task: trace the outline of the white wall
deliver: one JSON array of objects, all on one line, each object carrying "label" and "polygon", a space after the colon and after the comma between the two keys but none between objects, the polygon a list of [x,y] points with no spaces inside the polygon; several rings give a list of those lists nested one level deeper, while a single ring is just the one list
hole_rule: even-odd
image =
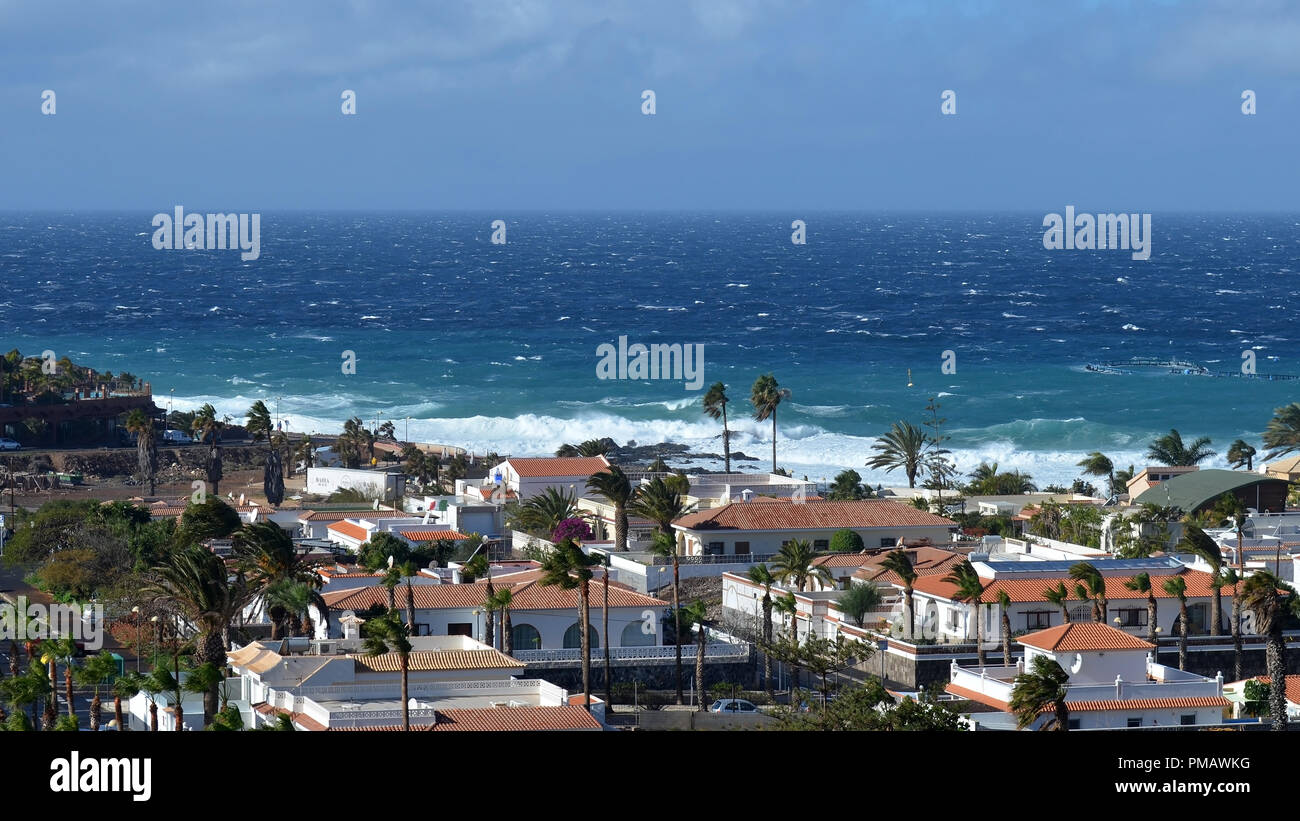
[{"label": "white wall", "polygon": [[[511,625],[530,624],[540,632],[542,644],[540,649],[562,649],[565,631],[579,620],[577,608],[558,610],[510,610]],[[422,609],[416,608],[414,621],[423,632],[432,635],[448,635],[448,625],[458,623],[472,624],[473,638],[484,641],[486,612],[481,609],[479,615],[475,616],[472,608],[452,608]],[[609,612],[609,638],[611,647],[623,647],[621,639],[624,628],[631,624],[652,624],[654,631],[654,645],[662,644],[661,608],[646,608],[610,607]],[[590,622],[595,635],[603,636],[602,610],[599,595],[594,595],[590,610]],[[332,610],[329,615],[329,638],[342,637],[342,629],[338,620],[342,612]],[[405,618],[403,599],[399,592],[397,599],[398,608]],[[496,615],[498,631],[500,626],[500,614]]]},{"label": "white wall", "polygon": [[[749,553],[766,555],[778,553],[783,542],[802,538],[812,543],[821,540],[828,542],[840,528],[816,529],[793,529],[777,531],[728,531],[721,533],[710,531],[695,531],[678,528],[678,532],[684,536],[685,555],[703,555],[705,546],[714,542],[722,542],[724,555],[734,555],[736,542],[749,542]],[[934,545],[949,542],[950,533],[947,527],[895,527],[891,528],[852,528],[863,540],[866,547],[872,549],[882,547],[882,540],[893,539],[893,545],[900,545],[904,539],[911,540],[929,539]]]}]

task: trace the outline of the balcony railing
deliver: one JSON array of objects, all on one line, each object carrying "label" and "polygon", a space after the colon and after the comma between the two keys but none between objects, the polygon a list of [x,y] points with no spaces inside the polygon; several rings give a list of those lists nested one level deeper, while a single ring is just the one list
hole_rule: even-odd
[{"label": "balcony railing", "polygon": [[[675,647],[670,646],[621,647],[609,649],[611,660],[634,660],[675,658]],[[514,651],[514,657],[523,662],[581,661],[581,648],[568,649],[530,650]],[[711,643],[706,645],[705,659],[734,659],[747,658],[750,652],[748,643]],[[697,644],[682,644],[681,649],[683,659],[695,659]],[[602,661],[604,652],[601,648],[591,647],[590,658],[594,661]]]},{"label": "balcony railing", "polygon": [[[490,691],[500,691],[504,694],[519,695],[535,694],[546,703],[562,704],[567,695],[567,691],[548,682],[538,679],[503,679],[499,680],[430,682],[413,682],[408,685],[408,697],[429,698],[451,697],[461,694],[485,695]],[[310,699],[341,701],[355,699],[379,700],[386,698],[400,698],[400,683],[395,680],[391,683],[341,684],[334,687],[302,687],[299,692],[301,696]]]}]

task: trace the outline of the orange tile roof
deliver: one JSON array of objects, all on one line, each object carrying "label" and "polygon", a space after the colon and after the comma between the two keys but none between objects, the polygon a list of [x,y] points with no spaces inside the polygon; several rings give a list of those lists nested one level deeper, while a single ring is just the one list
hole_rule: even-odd
[{"label": "orange tile roof", "polygon": [[[1013,603],[1047,602],[1044,591],[1064,582],[1067,590],[1073,592],[1076,582],[1067,576],[1056,577],[989,579],[984,594],[984,602],[997,601],[998,591],[1005,591]],[[1184,569],[1175,574],[1149,576],[1155,598],[1174,598],[1162,588],[1166,580],[1181,577],[1186,581],[1186,594],[1188,598],[1207,598],[1211,596],[1210,574],[1203,571]],[[1124,585],[1131,577],[1109,576],[1105,579],[1108,602],[1129,601],[1146,601],[1146,596],[1127,589]],[[937,574],[916,579],[914,591],[951,599],[956,587]],[[1231,587],[1226,587],[1221,591],[1225,597],[1231,598]]]},{"label": "orange tile roof", "polygon": [[[561,705],[557,706],[532,706],[437,710],[436,724],[412,726],[411,731],[454,732],[458,731],[491,732],[598,730],[603,729],[598,721],[582,706]],[[378,732],[401,732],[400,724],[374,727],[357,727],[353,726],[329,728],[331,731]]]},{"label": "orange tile roof", "polygon": [[[484,584],[435,584],[417,585],[411,588],[416,609],[469,608],[482,606],[486,593]],[[495,579],[494,584],[498,589],[509,586],[513,595],[511,610],[564,609],[576,608],[578,604],[578,589],[563,590],[555,586],[544,586],[534,580],[511,585]],[[387,605],[387,592],[380,584],[323,594],[323,598],[331,611],[364,610],[375,604]],[[615,583],[609,585],[609,602],[611,607],[638,607],[661,608],[669,604],[665,601],[639,593]],[[590,581],[590,599],[593,606],[604,601],[600,579]],[[399,607],[405,606],[407,590],[399,590],[394,593]]]},{"label": "orange tile roof", "polygon": [[[919,577],[945,575],[952,570],[952,565],[967,557],[963,554],[931,547],[906,548],[913,563],[913,568]],[[887,554],[883,553],[878,555],[874,563],[854,573],[852,578],[902,586],[902,580],[897,574],[880,566]]]},{"label": "orange tile roof", "polygon": [[[1219,696],[1203,696],[1199,697],[1180,697],[1116,700],[1066,701],[1068,712],[1121,711],[1212,707],[1226,707],[1230,705],[1226,698]],[[993,697],[961,686],[949,683],[945,687],[945,691],[963,698],[993,707],[1004,712],[1011,712],[1009,704]]]},{"label": "orange tile roof", "polygon": [[512,458],[506,461],[520,478],[557,477],[575,477],[585,479],[597,473],[603,472],[610,466],[610,462],[603,456],[591,457]]},{"label": "orange tile roof", "polygon": [[417,530],[401,530],[397,532],[405,538],[411,541],[421,542],[426,541],[440,541],[444,540],[453,541],[461,541],[470,537],[457,531],[448,529],[444,530],[421,531]]},{"label": "orange tile roof", "polygon": [[363,518],[372,519],[405,517],[410,514],[401,513],[390,510],[356,509],[344,511],[321,511],[309,510],[299,516],[298,522],[315,521],[338,521],[350,518]]},{"label": "orange tile roof", "polygon": [[836,568],[853,567],[860,567],[868,565],[875,561],[876,557],[870,554],[860,553],[833,553],[828,555],[820,556],[813,560],[813,565]]},{"label": "orange tile roof", "polygon": [[1109,625],[1092,622],[1072,622],[1032,633],[1017,639],[1018,643],[1044,650],[1066,652],[1120,650],[1150,650],[1156,646]]},{"label": "orange tile roof", "polygon": [[295,712],[281,708],[274,707],[264,702],[252,706],[257,711],[265,715],[288,715],[293,722],[308,731],[325,731],[327,727],[303,712]]},{"label": "orange tile roof", "polygon": [[760,504],[736,502],[686,515],[675,521],[673,526],[693,530],[781,530],[904,527],[956,527],[956,522],[889,500],[863,500],[859,501],[814,501],[798,504],[786,501]]},{"label": "orange tile roof", "polygon": [[[486,650],[458,650],[416,651],[408,654],[408,671],[446,671],[509,668],[523,668],[527,665],[494,649]],[[357,667],[357,672],[400,672],[400,657],[395,653],[386,653],[375,656],[369,656],[361,654],[350,654]]]},{"label": "orange tile roof", "polygon": [[339,521],[329,525],[328,530],[360,541],[365,543],[370,537],[370,532],[365,528],[350,522],[343,521]]}]

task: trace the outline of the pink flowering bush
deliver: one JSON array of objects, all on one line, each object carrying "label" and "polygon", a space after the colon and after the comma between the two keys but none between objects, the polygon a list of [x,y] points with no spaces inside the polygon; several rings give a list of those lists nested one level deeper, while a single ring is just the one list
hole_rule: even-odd
[{"label": "pink flowering bush", "polygon": [[567,540],[578,542],[591,539],[593,534],[589,525],[583,518],[574,517],[563,520],[558,524],[553,533],[553,541],[557,543]]}]

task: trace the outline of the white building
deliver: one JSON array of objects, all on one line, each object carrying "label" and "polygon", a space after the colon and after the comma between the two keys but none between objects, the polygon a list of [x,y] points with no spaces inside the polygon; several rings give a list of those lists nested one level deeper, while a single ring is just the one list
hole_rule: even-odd
[{"label": "white building", "polygon": [[839,530],[848,529],[858,533],[868,550],[923,543],[946,543],[957,526],[953,521],[900,503],[884,500],[796,502],[756,497],[748,502],[735,502],[683,516],[674,522],[679,553],[688,556],[748,556],[756,560],[776,554],[784,544],[797,539],[807,540],[816,551],[827,551],[831,537]]},{"label": "white building", "polygon": [[[994,708],[994,712],[973,712],[967,718],[989,729],[1015,729],[1015,718],[1010,709],[1015,675],[1033,667],[1034,659],[1041,656],[1055,661],[1069,676],[1066,693],[1070,729],[1122,729],[1157,726],[1220,725],[1229,702],[1225,696],[1222,674],[1212,679],[1154,663],[1150,654],[1155,646],[1108,625],[1095,623],[1071,623],[1026,635],[1016,640],[1024,649],[1024,658],[1012,666],[960,667],[953,661],[950,683],[945,688],[948,693]],[[1039,729],[1055,718],[1054,713],[1044,713],[1027,729]]]},{"label": "white building", "polygon": [[482,482],[483,487],[502,485],[507,493],[512,493],[524,500],[543,493],[549,488],[577,497],[586,493],[586,481],[593,475],[607,470],[611,463],[603,456],[584,457],[511,458],[496,465]]},{"label": "white building", "polygon": [[306,493],[327,496],[341,490],[349,489],[358,491],[368,497],[372,497],[391,502],[401,498],[405,490],[405,475],[398,470],[370,469],[352,469],[337,467],[312,467],[307,469]]}]

